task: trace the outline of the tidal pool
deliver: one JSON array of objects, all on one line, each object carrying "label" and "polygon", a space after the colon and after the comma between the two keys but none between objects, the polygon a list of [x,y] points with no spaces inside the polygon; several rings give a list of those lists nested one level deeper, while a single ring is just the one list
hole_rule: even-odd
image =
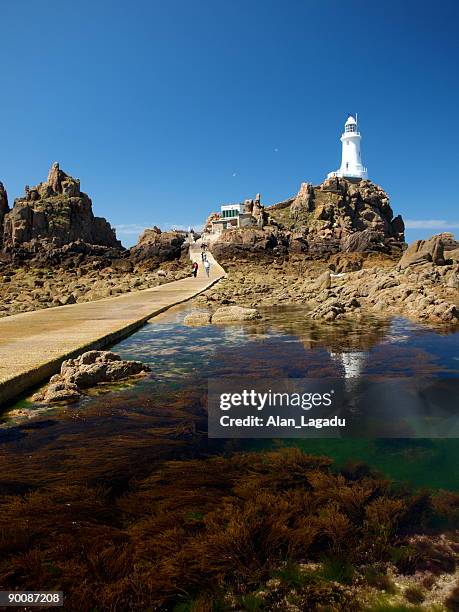
[{"label": "tidal pool", "polygon": [[[151,366],[151,375],[133,384],[102,387],[77,404],[44,410],[27,400],[19,402],[4,414],[0,435],[0,465],[6,477],[3,484],[6,491],[18,491],[50,482],[101,482],[115,488],[121,487],[131,478],[146,474],[153,463],[162,459],[246,449],[265,449],[278,444],[294,444],[311,453],[329,455],[340,465],[350,462],[365,462],[391,478],[407,481],[413,485],[459,490],[459,439],[388,439],[256,440],[206,440],[206,383],[211,377],[306,378],[328,377],[354,381],[377,376],[432,380],[457,379],[459,374],[459,331],[418,325],[401,318],[346,321],[323,325],[309,320],[304,307],[283,307],[264,309],[262,321],[224,326],[186,327],[182,320],[192,307],[185,305],[169,310],[112,348],[124,358],[141,360]],[[449,399],[457,406],[457,396]]]}]

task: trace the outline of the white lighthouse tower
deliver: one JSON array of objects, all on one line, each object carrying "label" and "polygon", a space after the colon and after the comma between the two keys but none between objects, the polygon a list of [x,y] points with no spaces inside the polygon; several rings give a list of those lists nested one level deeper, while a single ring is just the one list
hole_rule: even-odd
[{"label": "white lighthouse tower", "polygon": [[355,118],[350,114],[344,126],[344,131],[341,137],[342,147],[342,159],[340,168],[335,172],[328,173],[328,179],[337,176],[352,179],[365,179],[368,177],[367,170],[362,164],[360,147],[361,136],[357,124],[357,113]]}]

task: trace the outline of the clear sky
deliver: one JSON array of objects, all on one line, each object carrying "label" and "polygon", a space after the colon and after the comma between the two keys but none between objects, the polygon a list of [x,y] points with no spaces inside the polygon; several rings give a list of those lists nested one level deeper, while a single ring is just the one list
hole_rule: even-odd
[{"label": "clear sky", "polygon": [[1,18],[0,51],[0,176],[12,200],[23,192],[24,185],[43,181],[52,162],[58,160],[64,170],[81,180],[82,189],[92,196],[95,214],[109,218],[125,245],[133,244],[143,226],[199,225],[219,204],[239,201],[260,192],[266,205],[296,194],[302,180],[318,183],[340,165],[340,135],[347,113],[358,111],[362,136],[362,156],[370,178],[388,190],[394,210],[408,220],[407,239],[424,237],[442,230],[458,233],[459,155],[459,2],[411,0],[169,0],[129,1],[103,0],[0,0]]}]

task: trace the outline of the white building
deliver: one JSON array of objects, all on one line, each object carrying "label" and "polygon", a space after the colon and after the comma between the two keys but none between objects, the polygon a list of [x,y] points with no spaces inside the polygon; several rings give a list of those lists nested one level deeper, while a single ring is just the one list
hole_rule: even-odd
[{"label": "white building", "polygon": [[244,203],[222,205],[219,218],[212,220],[212,233],[221,233],[224,229],[228,229],[249,226],[253,224],[251,209],[252,200],[246,200]]},{"label": "white building", "polygon": [[342,147],[342,159],[340,168],[336,172],[332,172],[327,175],[327,178],[338,177],[342,177],[354,179],[365,179],[368,177],[367,170],[362,163],[360,146],[361,136],[358,130],[357,121],[351,114],[345,124],[344,131],[341,137]]}]

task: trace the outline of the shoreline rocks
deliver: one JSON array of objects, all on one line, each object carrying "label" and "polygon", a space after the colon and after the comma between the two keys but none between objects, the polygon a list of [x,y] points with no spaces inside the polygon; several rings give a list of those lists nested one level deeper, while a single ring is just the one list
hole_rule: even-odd
[{"label": "shoreline rocks", "polygon": [[[335,263],[328,263],[319,260],[305,261],[299,258],[279,259],[271,263],[255,263],[249,259],[227,267],[228,277],[197,299],[197,303],[214,309],[218,304],[238,304],[246,307],[297,304],[303,304],[310,308],[308,317],[329,322],[348,317],[359,317],[366,313],[381,316],[393,316],[400,315],[421,322],[452,325],[459,324],[459,265],[449,256],[455,249],[445,250],[445,235],[441,235],[422,242],[428,246],[420,252],[437,253],[432,259],[403,266],[389,259],[378,259],[379,256],[366,257],[361,261],[362,269],[353,269],[353,260],[348,271],[332,274],[329,268],[336,268]],[[448,239],[448,246],[455,246],[454,240]],[[416,254],[420,249],[415,247],[409,251]]]},{"label": "shoreline rocks", "polygon": [[193,311],[184,318],[184,324],[188,326],[203,326],[211,324],[211,315],[209,312],[197,311]]},{"label": "shoreline rocks", "polygon": [[160,270],[146,269],[133,265],[129,259],[121,258],[112,259],[79,253],[68,254],[61,263],[51,264],[48,259],[29,261],[19,266],[12,263],[5,264],[0,272],[0,317],[71,303],[79,303],[97,300],[146,289],[189,276],[189,266],[180,261],[164,262]]},{"label": "shoreline rocks", "polygon": [[60,402],[74,402],[79,400],[83,394],[84,389],[94,387],[101,383],[115,382],[137,376],[144,376],[150,370],[149,366],[139,361],[122,360],[120,356],[110,351],[100,351],[92,350],[84,353],[74,359],[67,360],[62,363],[60,373],[52,376],[47,386],[32,396],[32,401],[48,404]]},{"label": "shoreline rocks", "polygon": [[184,324],[190,326],[202,326],[212,324],[221,324],[234,323],[244,321],[253,321],[261,318],[260,313],[254,308],[247,308],[235,305],[229,306],[222,306],[212,313],[200,311],[194,311],[185,317]]}]

